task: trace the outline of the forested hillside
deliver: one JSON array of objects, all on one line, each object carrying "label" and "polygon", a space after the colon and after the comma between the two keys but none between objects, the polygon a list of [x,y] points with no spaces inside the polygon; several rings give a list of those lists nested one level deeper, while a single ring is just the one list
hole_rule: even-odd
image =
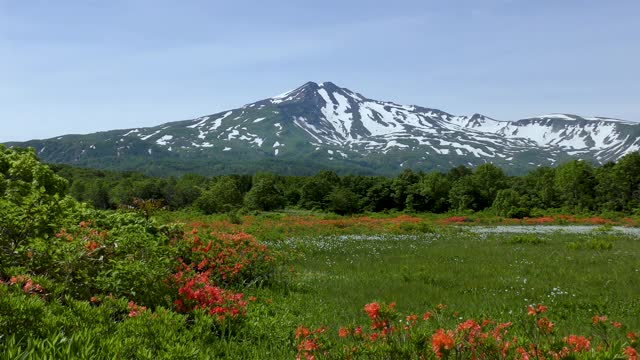
[{"label": "forested hillside", "polygon": [[269,173],[207,177],[191,174],[176,178],[149,177],[136,172],[114,172],[70,167],[66,165],[51,165],[54,171],[69,181],[68,193],[78,200],[90,202],[98,209],[116,208],[133,204],[134,199],[149,199],[160,200],[171,210],[193,207],[206,214],[256,210],[266,211],[291,208],[326,211],[342,214],[389,211],[433,212],[494,210],[498,216],[521,217],[535,215],[553,209],[564,212],[598,212],[615,211],[631,213],[637,210],[640,203],[640,153],[635,152],[622,157],[618,162],[595,166],[588,162],[576,160],[565,163],[557,167],[541,167],[522,176],[507,176],[505,170],[488,163],[474,168],[459,166],[446,172],[416,172],[408,169],[394,177],[347,175],[339,176],[333,171],[322,171],[312,176],[282,176]]}]

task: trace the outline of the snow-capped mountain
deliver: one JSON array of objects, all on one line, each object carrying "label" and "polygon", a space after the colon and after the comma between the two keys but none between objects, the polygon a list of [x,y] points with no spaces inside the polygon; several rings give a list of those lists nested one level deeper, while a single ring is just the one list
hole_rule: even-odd
[{"label": "snow-capped mountain", "polygon": [[581,158],[600,163],[616,160],[625,154],[640,149],[640,123],[600,117],[587,118],[566,114],[551,114],[513,121],[499,121],[483,115],[457,116],[435,109],[375,100],[329,82],[320,83],[308,82],[294,90],[238,108],[190,120],[167,123],[156,127],[121,130],[85,135],[70,135],[12,145],[34,146],[44,161],[117,169],[139,169],[153,173],[198,172],[207,174],[264,170],[285,173],[312,173],[321,169],[341,169],[345,172],[391,174],[406,168],[427,170],[438,169],[443,170],[458,165],[474,166],[486,162],[492,162],[514,173],[536,166],[557,164],[572,158]]}]

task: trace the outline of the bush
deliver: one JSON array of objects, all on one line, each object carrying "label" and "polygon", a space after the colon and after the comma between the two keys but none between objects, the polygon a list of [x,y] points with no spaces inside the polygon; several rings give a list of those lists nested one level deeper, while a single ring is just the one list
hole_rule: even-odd
[{"label": "bush", "polygon": [[325,200],[327,204],[327,210],[335,213],[341,215],[348,215],[353,214],[359,211],[359,199],[357,195],[348,189],[341,187],[336,187],[327,195]]},{"label": "bush", "polygon": [[0,215],[0,270],[0,274],[5,273],[7,268],[15,266],[22,266],[25,262],[29,262],[33,252],[30,242],[42,242],[51,238],[60,227],[69,222],[77,219],[82,207],[74,200],[64,195],[67,185],[66,180],[54,174],[52,170],[39,162],[33,149],[6,149],[0,144]]},{"label": "bush", "polygon": [[205,214],[224,213],[240,208],[242,205],[242,194],[239,189],[235,180],[229,177],[221,177],[207,189],[203,191],[194,204],[195,207]]},{"label": "bush", "polygon": [[267,211],[282,209],[286,204],[287,200],[283,192],[278,183],[277,178],[273,175],[267,174],[263,174],[257,177],[256,181],[249,192],[245,195],[245,200],[247,207],[254,210]]}]

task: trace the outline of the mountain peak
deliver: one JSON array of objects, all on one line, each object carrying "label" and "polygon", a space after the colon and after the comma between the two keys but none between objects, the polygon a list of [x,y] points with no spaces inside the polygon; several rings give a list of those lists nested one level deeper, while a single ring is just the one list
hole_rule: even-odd
[{"label": "mountain peak", "polygon": [[547,114],[536,116],[533,118],[547,119],[551,119],[570,120],[575,120],[579,118],[581,118],[576,115],[560,113],[549,113],[551,114]]},{"label": "mountain peak", "polygon": [[306,98],[310,98],[314,96],[320,89],[324,89],[326,91],[330,93],[345,90],[339,87],[333,83],[328,81],[320,83],[317,83],[313,81],[309,81],[294,89],[273,97],[269,99],[271,103],[275,104],[279,104],[288,101],[300,100]]},{"label": "mountain peak", "polygon": [[323,82],[317,85],[321,86],[319,87],[331,87],[340,88],[337,85],[329,81],[325,81],[327,82]]},{"label": "mountain peak", "polygon": [[569,114],[550,114],[513,121],[496,120],[478,113],[467,116],[456,116],[437,109],[405,105],[371,99],[329,81],[319,83],[308,81],[293,90],[234,109],[194,119],[163,124],[155,127],[120,130],[83,136],[67,136],[22,144],[34,147],[44,161],[99,167],[114,163],[113,159],[131,158],[130,164],[154,163],[148,160],[163,161],[169,169],[181,158],[191,162],[190,169],[215,168],[214,172],[231,172],[249,168],[274,171],[273,165],[286,172],[293,163],[304,164],[304,169],[311,169],[310,163],[321,168],[338,168],[370,173],[389,174],[402,168],[430,170],[459,165],[472,166],[490,161],[498,165],[522,168],[554,165],[571,158],[579,158],[602,162],[618,159],[625,154],[640,149],[640,124],[600,117],[586,118]]}]

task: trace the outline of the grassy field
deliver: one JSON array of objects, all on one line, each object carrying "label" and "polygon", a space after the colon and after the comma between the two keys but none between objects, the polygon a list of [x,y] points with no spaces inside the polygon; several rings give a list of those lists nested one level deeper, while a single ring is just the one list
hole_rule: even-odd
[{"label": "grassy field", "polygon": [[[286,280],[279,286],[259,290],[257,295],[260,300],[268,299],[268,323],[277,325],[261,346],[273,347],[277,354],[283,355],[276,344],[291,342],[291,331],[301,325],[311,328],[326,326],[328,335],[323,341],[339,348],[338,329],[367,325],[367,316],[362,307],[372,302],[387,303],[397,302],[397,314],[419,314],[436,309],[439,304],[447,305],[446,316],[440,317],[439,326],[452,327],[467,319],[490,319],[500,322],[514,322],[513,333],[526,334],[528,305],[544,304],[555,327],[555,335],[560,338],[577,333],[597,340],[600,330],[594,328],[593,317],[605,315],[611,320],[624,325],[617,335],[623,339],[627,330],[640,328],[640,239],[613,231],[605,225],[583,234],[573,234],[560,231],[544,234],[474,233],[467,227],[438,225],[442,218],[428,223],[408,216],[404,221],[392,218],[383,221],[348,219],[305,219],[265,220],[269,226],[256,226],[254,218],[241,225],[225,223],[198,224],[206,228],[243,227],[265,234],[270,247],[287,255]],[[283,238],[271,234],[273,230],[294,236]]]},{"label": "grassy field", "polygon": [[[502,220],[481,218],[396,216],[364,217],[270,214],[233,219],[222,217],[198,217],[169,213],[162,219],[164,223],[181,222],[188,238],[215,239],[214,234],[240,234],[225,240],[247,239],[251,233],[279,260],[268,282],[234,285],[233,290],[245,294],[246,314],[227,328],[199,313],[186,313],[161,307],[141,310],[125,298],[102,297],[89,301],[54,298],[19,287],[0,286],[0,320],[7,326],[35,326],[26,338],[0,339],[6,351],[2,358],[110,358],[121,356],[144,359],[165,358],[291,359],[350,358],[381,359],[447,358],[472,358],[472,351],[485,351],[487,358],[554,358],[549,351],[562,355],[563,348],[573,349],[569,335],[584,336],[590,347],[560,358],[591,359],[634,359],[623,351],[639,345],[627,335],[640,329],[640,238],[620,233],[605,225],[581,234],[558,231],[545,234],[481,232],[469,224],[505,224]],[[484,334],[492,339],[490,344],[482,342],[482,350],[474,347]],[[568,218],[560,217],[543,223],[565,224]],[[206,244],[205,240],[191,250],[196,255]],[[528,346],[533,343],[546,351],[537,353]],[[456,348],[447,348],[447,335],[455,342]],[[603,223],[589,218],[581,223]],[[117,232],[107,238],[118,239]],[[13,316],[18,309],[22,317]]]},{"label": "grassy field", "polygon": [[293,292],[281,301],[293,300],[305,306],[300,320],[305,323],[337,326],[363,319],[362,305],[372,301],[397,302],[399,309],[405,312],[423,312],[438,304],[446,304],[466,318],[482,316],[507,321],[523,312],[527,305],[541,303],[548,305],[566,332],[584,330],[594,315],[604,314],[636,328],[640,326],[640,239],[609,233],[570,234],[560,233],[538,235],[526,234],[475,234],[465,230],[444,228],[434,233],[403,235],[347,235],[294,238],[272,245],[301,256],[292,263],[297,272],[293,280]]}]

